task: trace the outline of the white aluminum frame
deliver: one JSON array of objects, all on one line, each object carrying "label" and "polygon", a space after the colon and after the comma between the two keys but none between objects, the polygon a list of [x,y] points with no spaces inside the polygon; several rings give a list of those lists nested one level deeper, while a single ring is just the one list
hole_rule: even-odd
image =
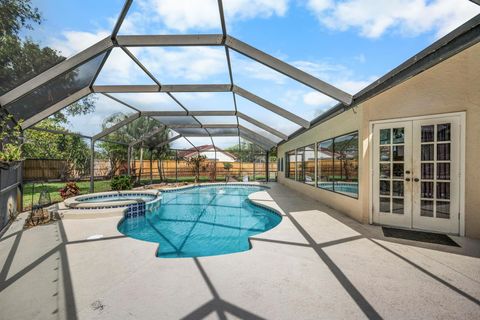
[{"label": "white aluminum frame", "polygon": [[[111,50],[116,47],[121,48],[145,73],[156,84],[152,85],[96,85],[92,82],[89,87],[81,89],[23,122],[22,128],[27,129],[45,118],[91,93],[100,93],[136,111],[136,114],[130,116],[119,123],[91,137],[93,141],[98,140],[142,116],[179,115],[192,116],[198,123],[197,127],[213,129],[214,125],[203,125],[194,117],[199,116],[235,116],[237,120],[238,135],[247,136],[259,142],[265,147],[276,146],[274,142],[239,124],[239,119],[243,119],[255,126],[280,138],[284,141],[288,139],[288,135],[266,125],[259,119],[255,119],[237,110],[236,99],[237,94],[266,109],[284,118],[305,128],[310,128],[310,122],[291,112],[236,85],[233,78],[229,51],[233,50],[293,79],[341,102],[347,106],[352,103],[352,96],[345,92],[297,68],[247,44],[231,36],[227,32],[222,0],[217,0],[222,29],[222,34],[147,35],[117,35],[132,4],[132,0],[126,0],[110,36],[101,40],[95,44],[49,69],[6,93],[0,97],[0,106],[6,106],[47,82],[73,69],[103,53],[108,53],[93,78],[95,80],[102,68]],[[161,84],[155,77],[135,56],[127,47],[148,47],[150,46],[168,47],[173,46],[224,46],[230,79],[230,84]],[[173,96],[174,92],[232,92],[235,111],[191,111]],[[144,112],[108,94],[125,92],[139,93],[144,92],[165,92],[186,112],[178,112],[152,111]],[[213,136],[207,130],[208,136]]]}]

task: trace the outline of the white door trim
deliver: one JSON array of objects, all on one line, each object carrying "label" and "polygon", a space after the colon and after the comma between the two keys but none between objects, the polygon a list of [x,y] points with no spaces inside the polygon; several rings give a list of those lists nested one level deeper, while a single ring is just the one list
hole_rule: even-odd
[{"label": "white door trim", "polygon": [[459,117],[460,125],[460,157],[459,161],[460,173],[459,182],[460,186],[459,205],[460,203],[459,222],[459,236],[465,236],[465,163],[466,141],[466,112],[455,112],[451,113],[447,113],[428,115],[412,117],[394,118],[383,120],[369,121],[369,133],[368,137],[369,153],[369,205],[369,223],[373,225],[373,173],[374,175],[373,166],[373,129],[375,124],[388,123],[393,122],[415,120],[430,119],[448,117]]}]

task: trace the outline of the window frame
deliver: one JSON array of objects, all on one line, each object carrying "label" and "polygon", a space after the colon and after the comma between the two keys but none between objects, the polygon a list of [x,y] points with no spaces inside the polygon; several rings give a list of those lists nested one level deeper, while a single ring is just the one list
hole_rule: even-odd
[{"label": "window frame", "polygon": [[[318,156],[317,154],[316,168],[317,172],[316,177],[316,188],[327,191],[346,196],[355,199],[359,199],[360,194],[360,190],[359,185],[360,187],[359,167],[357,167],[357,192],[356,196],[355,196],[341,192],[335,190],[335,183],[339,180],[336,180],[334,176],[332,183],[332,189],[323,188],[319,186],[318,176],[321,172],[318,166]],[[359,145],[359,130],[354,131],[350,132],[336,136],[331,138],[325,139],[316,143],[317,147],[315,152],[318,152],[318,146],[324,142],[332,140],[333,150],[332,163],[334,169],[335,167],[335,140],[341,137],[357,134],[357,163],[359,163],[358,154],[360,150]]]},{"label": "window frame", "polygon": [[[289,179],[296,181],[297,172],[296,167],[296,159],[297,153],[296,149],[295,149],[285,152],[285,177]],[[292,155],[294,156],[295,160],[295,165],[293,173],[293,177],[291,176],[290,167],[290,162],[291,164],[290,157]]]}]

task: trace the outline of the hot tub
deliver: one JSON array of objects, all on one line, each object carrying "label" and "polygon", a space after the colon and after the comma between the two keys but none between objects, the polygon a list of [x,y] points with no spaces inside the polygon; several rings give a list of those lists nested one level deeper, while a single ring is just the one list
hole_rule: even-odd
[{"label": "hot tub", "polygon": [[65,206],[70,209],[93,210],[121,208],[127,209],[125,216],[135,216],[145,214],[146,209],[150,209],[159,204],[161,198],[159,190],[147,190],[135,191],[129,190],[131,191],[118,191],[97,193],[78,196],[66,199],[64,202]]}]

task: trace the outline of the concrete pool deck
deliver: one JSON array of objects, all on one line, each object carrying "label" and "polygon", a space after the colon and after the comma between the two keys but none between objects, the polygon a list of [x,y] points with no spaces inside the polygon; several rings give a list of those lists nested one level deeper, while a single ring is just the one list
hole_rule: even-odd
[{"label": "concrete pool deck", "polygon": [[273,319],[355,319],[359,318],[418,319],[432,318],[441,319],[477,319],[480,312],[480,240],[453,237],[462,248],[385,238],[380,227],[360,224],[328,207],[282,185],[270,183],[271,188],[256,198],[264,204],[272,203],[282,210],[283,220],[276,228],[251,238],[252,250],[243,253],[201,258],[162,259],[154,257],[158,245],[125,237],[116,230],[119,217],[88,219],[67,219],[28,230],[22,230],[25,213],[18,218],[0,240],[0,319]]}]

